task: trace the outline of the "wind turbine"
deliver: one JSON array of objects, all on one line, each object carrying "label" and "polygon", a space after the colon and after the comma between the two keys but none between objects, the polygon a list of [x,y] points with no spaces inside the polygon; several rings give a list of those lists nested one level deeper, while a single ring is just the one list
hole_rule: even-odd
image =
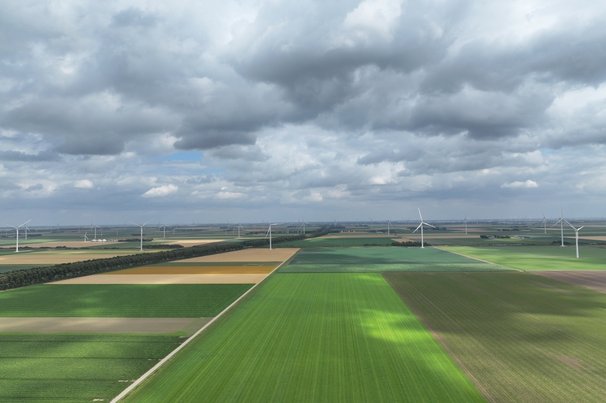
[{"label": "wind turbine", "polygon": [[578,259],[580,258],[579,253],[579,232],[584,226],[578,227],[580,228],[575,228],[573,225],[566,221],[569,226],[575,231],[575,235],[576,251],[576,258]]},{"label": "wind turbine", "polygon": [[276,224],[269,224],[269,227],[267,232],[265,238],[269,237],[269,249],[272,250],[272,226],[278,225]]},{"label": "wind turbine", "polygon": [[28,220],[22,224],[17,226],[10,226],[16,230],[16,247],[15,252],[18,253],[19,251],[19,229],[27,224],[32,220],[30,219]]},{"label": "wind turbine", "polygon": [[561,247],[565,247],[564,243],[563,226],[564,222],[568,223],[570,225],[564,218],[563,216],[563,212],[561,209],[561,216],[559,220],[554,224],[552,225],[554,226],[558,224],[560,224],[561,230]]},{"label": "wind turbine", "polygon": [[436,227],[424,221],[421,213],[420,208],[418,210],[420,218],[420,220],[421,220],[419,225],[413,232],[413,233],[420,229],[421,231],[421,248],[424,248],[424,226],[428,226],[433,228],[437,228]]},{"label": "wind turbine", "polygon": [[143,227],[148,223],[146,222],[142,224],[138,224],[134,223],[132,223],[140,228],[140,251],[143,251]]},{"label": "wind turbine", "polygon": [[547,220],[544,214],[543,216],[543,220],[544,232],[545,236],[547,233]]},{"label": "wind turbine", "polygon": [[387,225],[387,235],[390,236],[391,222],[392,221],[388,220]]},{"label": "wind turbine", "polygon": [[467,218],[466,215],[464,220],[465,224],[465,235],[468,235],[468,227]]},{"label": "wind turbine", "polygon": [[86,231],[84,234],[84,242],[87,242],[88,240],[88,234]]}]

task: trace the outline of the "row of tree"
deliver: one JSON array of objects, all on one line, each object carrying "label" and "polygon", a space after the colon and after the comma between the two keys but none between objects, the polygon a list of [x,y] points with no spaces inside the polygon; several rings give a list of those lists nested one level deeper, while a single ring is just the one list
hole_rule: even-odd
[{"label": "row of tree", "polygon": [[[49,266],[17,270],[4,273],[0,273],[0,290],[4,290],[14,288],[101,273],[133,267],[215,254],[255,247],[266,247],[269,239],[251,239],[237,242],[222,242],[175,249],[158,252],[114,257],[110,258],[90,260],[79,262],[60,264]],[[324,235],[329,232],[327,228],[323,228],[315,232],[305,235],[299,234],[273,237],[273,243],[278,244],[282,242],[297,240]]]}]

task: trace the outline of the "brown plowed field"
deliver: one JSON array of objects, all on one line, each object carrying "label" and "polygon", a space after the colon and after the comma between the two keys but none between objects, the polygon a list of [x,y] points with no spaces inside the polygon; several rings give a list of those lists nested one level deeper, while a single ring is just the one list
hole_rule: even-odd
[{"label": "brown plowed field", "polygon": [[263,280],[268,275],[264,274],[181,274],[177,275],[171,274],[99,274],[58,281],[49,284],[255,284]]},{"label": "brown plowed field", "polygon": [[211,243],[220,242],[224,239],[186,239],[172,240],[174,239],[168,240],[158,239],[156,240],[163,244],[176,245],[181,245],[185,247],[192,246],[203,245]]},{"label": "brown plowed field", "polygon": [[45,334],[54,333],[144,333],[167,333],[184,332],[189,335],[208,322],[212,318],[108,318],[86,317],[14,317],[10,318],[0,318],[0,333],[41,333]]},{"label": "brown plowed field", "polygon": [[281,262],[291,258],[295,254],[298,252],[299,248],[280,248],[271,250],[258,248],[252,248],[237,251],[205,256],[182,260],[178,261],[181,263],[194,262],[277,262]]},{"label": "brown plowed field", "polygon": [[269,266],[195,266],[159,265],[153,266],[146,266],[127,269],[117,271],[110,273],[113,274],[125,275],[134,274],[171,274],[175,275],[190,274],[269,274],[276,266],[273,265]]},{"label": "brown plowed field", "polygon": [[606,271],[539,271],[532,274],[537,274],[561,281],[583,286],[599,292],[606,293]]}]

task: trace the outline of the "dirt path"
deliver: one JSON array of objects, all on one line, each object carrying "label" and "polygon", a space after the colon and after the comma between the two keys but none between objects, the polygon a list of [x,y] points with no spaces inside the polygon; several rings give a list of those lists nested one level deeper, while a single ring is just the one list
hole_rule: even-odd
[{"label": "dirt path", "polygon": [[196,329],[210,321],[213,318],[108,318],[86,317],[13,317],[9,318],[0,318],[0,333],[41,333],[45,334],[54,333],[134,333],[138,334],[155,333],[169,333],[184,332],[188,335],[192,334]]}]

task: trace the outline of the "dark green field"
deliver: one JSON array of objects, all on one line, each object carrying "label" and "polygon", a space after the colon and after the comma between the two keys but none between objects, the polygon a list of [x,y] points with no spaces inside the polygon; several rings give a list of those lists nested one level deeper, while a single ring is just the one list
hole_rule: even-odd
[{"label": "dark green field", "polygon": [[406,307],[380,274],[275,274],[255,291],[254,295],[185,349],[126,400],[135,402],[198,401],[221,402],[404,402],[470,402],[483,400],[477,391]]},{"label": "dark green field", "polygon": [[350,238],[346,237],[338,238],[324,238],[320,237],[318,238],[311,238],[304,240],[285,242],[275,245],[278,247],[295,247],[302,248],[337,247],[385,246],[389,246],[392,245],[393,241],[391,237],[386,237]]},{"label": "dark green field", "polygon": [[280,269],[280,272],[314,272],[318,273],[343,272],[372,272],[395,271],[478,271],[505,270],[503,267],[475,260],[434,248],[380,247],[351,247],[347,248],[331,248],[305,249],[299,252],[288,265]]},{"label": "dark green field", "polygon": [[548,246],[509,246],[485,248],[481,247],[460,247],[456,246],[446,247],[444,249],[476,258],[482,259],[500,265],[522,270],[606,270],[606,247],[584,245],[580,246],[581,259],[576,259],[574,246],[568,246],[563,248],[558,245]]},{"label": "dark green field", "polygon": [[135,379],[143,373],[178,345],[181,341],[178,337],[148,336],[90,336],[0,335],[0,401],[91,401],[98,398],[108,401],[126,386],[128,380]]},{"label": "dark green field", "polygon": [[214,285],[204,284],[154,285],[52,285],[44,284],[9,290],[0,293],[0,316],[10,317],[29,316],[54,317],[94,316],[103,317],[210,317],[216,315],[252,286],[251,285],[227,284]]},{"label": "dark green field", "polygon": [[542,402],[600,402],[606,394],[606,316],[606,295],[527,273],[504,272],[500,273],[386,273],[385,276],[411,309],[437,334],[448,350],[475,380],[480,389],[491,401]]}]

